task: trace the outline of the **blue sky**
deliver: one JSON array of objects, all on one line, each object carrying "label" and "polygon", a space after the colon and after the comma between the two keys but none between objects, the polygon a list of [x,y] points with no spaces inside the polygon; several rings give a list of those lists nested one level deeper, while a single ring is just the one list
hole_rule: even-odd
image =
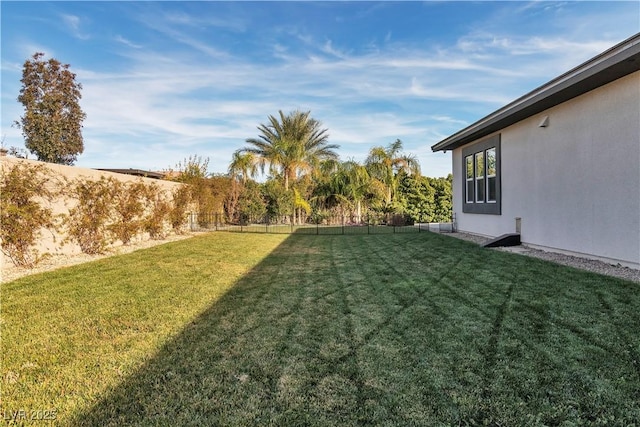
[{"label": "blue sky", "polygon": [[22,107],[17,101],[23,62],[38,51],[69,64],[83,87],[81,105],[87,115],[83,130],[85,149],[76,164],[83,167],[164,170],[193,154],[210,158],[210,172],[225,173],[233,152],[245,145],[245,139],[259,136],[256,127],[280,111],[307,110],[329,130],[331,144],[338,144],[341,159],[363,161],[370,148],[402,139],[406,153],[416,155],[426,176],[444,176],[451,171],[450,153],[431,153],[430,146],[533,89],[640,31],[640,2],[545,1],[525,2],[104,2],[1,2],[1,132],[5,146],[24,147],[22,134],[10,125],[22,115]]}]

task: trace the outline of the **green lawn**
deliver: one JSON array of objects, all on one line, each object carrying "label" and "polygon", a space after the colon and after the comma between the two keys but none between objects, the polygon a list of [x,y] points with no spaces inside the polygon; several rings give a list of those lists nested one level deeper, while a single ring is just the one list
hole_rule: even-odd
[{"label": "green lawn", "polygon": [[362,425],[634,425],[640,418],[640,295],[638,284],[596,275],[513,254],[488,250],[450,237],[429,233],[333,236],[215,233],[15,281],[2,287],[2,410],[5,418],[16,411],[54,410],[61,425]]}]

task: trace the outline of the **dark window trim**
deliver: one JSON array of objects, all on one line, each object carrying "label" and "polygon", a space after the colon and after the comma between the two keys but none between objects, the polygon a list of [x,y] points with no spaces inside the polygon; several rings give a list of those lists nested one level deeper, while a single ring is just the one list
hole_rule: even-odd
[{"label": "dark window trim", "polygon": [[[466,146],[462,149],[462,189],[463,213],[485,214],[501,215],[501,143],[500,133],[491,137],[470,145]],[[482,152],[494,147],[496,150],[496,201],[492,202],[472,203],[467,203],[466,158],[467,156]],[[487,183],[488,179],[484,179],[484,185],[485,199],[487,196]],[[484,155],[485,165],[484,177],[486,178],[486,152]],[[474,183],[475,185],[475,155],[474,158]],[[476,200],[475,189],[474,185],[474,192],[472,200]]]}]

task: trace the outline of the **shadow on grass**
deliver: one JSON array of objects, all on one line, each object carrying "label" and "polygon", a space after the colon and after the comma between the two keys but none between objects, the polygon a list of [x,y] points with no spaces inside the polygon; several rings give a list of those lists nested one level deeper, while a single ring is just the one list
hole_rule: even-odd
[{"label": "shadow on grass", "polygon": [[536,425],[570,423],[585,425],[628,419],[639,415],[640,372],[633,362],[640,349],[633,332],[639,324],[637,291],[629,284],[514,255],[489,251],[444,236],[417,234],[362,236],[291,236],[137,371],[90,408],[74,417],[73,425],[356,425],[363,424],[434,425],[443,424]]}]

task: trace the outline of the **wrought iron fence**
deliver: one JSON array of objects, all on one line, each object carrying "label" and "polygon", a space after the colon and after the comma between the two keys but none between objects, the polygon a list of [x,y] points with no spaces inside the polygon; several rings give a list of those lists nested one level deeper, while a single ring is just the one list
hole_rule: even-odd
[{"label": "wrought iron fence", "polygon": [[233,222],[228,221],[223,214],[215,213],[189,213],[189,226],[192,231],[221,231],[255,233],[307,234],[314,235],[379,234],[434,232],[451,232],[455,231],[454,223],[415,223],[406,216],[395,214],[370,214],[357,218],[349,216],[333,216],[298,218],[291,216],[275,216],[271,215],[257,216],[241,215],[239,221]]}]

